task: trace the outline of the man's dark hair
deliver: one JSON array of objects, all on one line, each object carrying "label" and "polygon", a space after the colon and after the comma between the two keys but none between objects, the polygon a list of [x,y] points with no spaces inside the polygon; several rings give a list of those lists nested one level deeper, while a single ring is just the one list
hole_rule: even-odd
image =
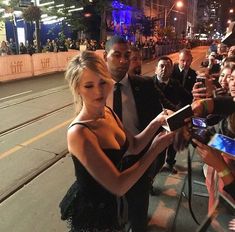
[{"label": "man's dark hair", "polygon": [[156,66],[159,62],[159,61],[163,60],[168,61],[170,61],[171,65],[173,65],[173,61],[171,60],[172,59],[167,56],[162,56],[158,58],[156,64]]},{"label": "man's dark hair", "polygon": [[118,36],[114,36],[112,37],[106,42],[105,47],[105,51],[108,53],[111,49],[114,44],[127,44],[128,42],[124,37]]}]

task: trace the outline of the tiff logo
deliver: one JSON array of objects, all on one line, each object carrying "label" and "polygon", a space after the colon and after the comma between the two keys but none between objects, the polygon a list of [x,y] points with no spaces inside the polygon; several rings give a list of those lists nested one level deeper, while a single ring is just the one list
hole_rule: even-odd
[{"label": "tiff logo", "polygon": [[49,68],[50,66],[50,58],[45,58],[41,60],[41,64],[43,69]]},{"label": "tiff logo", "polygon": [[21,73],[22,72],[23,62],[21,61],[13,61],[15,62],[11,62],[10,69],[11,67],[11,72],[12,74]]}]

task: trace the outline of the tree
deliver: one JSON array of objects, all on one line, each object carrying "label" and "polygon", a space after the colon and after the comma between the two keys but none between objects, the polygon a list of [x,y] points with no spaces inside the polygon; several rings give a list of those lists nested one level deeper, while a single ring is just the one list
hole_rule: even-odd
[{"label": "tree", "polygon": [[[75,30],[82,30],[86,27],[83,24],[82,20],[81,22],[81,17],[79,14],[75,14],[80,11],[70,12],[70,10],[75,8],[79,8],[83,7],[84,3],[84,1],[80,1],[72,0],[69,1],[65,0],[55,0],[53,5],[51,5],[51,7],[44,10],[43,13],[47,14],[49,16],[57,16],[57,19],[61,19],[61,30],[62,34],[65,34],[65,23],[66,23],[70,24],[72,29]],[[76,15],[79,17],[74,17],[74,15]],[[71,8],[71,6],[74,6],[74,8]],[[56,7],[59,5],[60,5],[60,7]]]},{"label": "tree", "polygon": [[36,35],[37,51],[40,52],[41,52],[41,48],[40,33],[40,28],[39,28],[41,16],[42,13],[39,7],[32,5],[28,7],[23,11],[23,17],[26,22],[35,22],[35,31]]},{"label": "tree", "polygon": [[[63,30],[63,23],[67,23],[71,26],[72,30],[77,31],[89,32],[89,30],[93,30],[91,28],[95,26],[100,29],[100,34],[99,39],[103,41],[106,37],[106,12],[111,10],[112,9],[111,0],[94,0],[91,2],[88,0],[83,0],[79,1],[73,0],[68,1],[66,0],[55,0],[54,3],[54,7],[50,9],[47,9],[46,13],[49,15],[55,15],[59,18],[64,18],[62,25],[62,32]],[[85,10],[70,12],[70,7],[74,4],[75,8],[79,8],[83,7],[84,9]],[[58,11],[58,9],[55,5],[63,5],[62,10]],[[90,13],[90,17],[86,17],[85,13]]]},{"label": "tree", "polygon": [[94,2],[94,6],[96,11],[99,16],[100,14],[100,41],[104,41],[106,38],[106,18],[107,12],[112,10],[113,9],[111,3],[112,5],[112,1],[108,0],[98,0]]},{"label": "tree", "polygon": [[162,38],[165,37],[170,38],[168,39],[172,39],[175,38],[175,34],[176,35],[173,28],[174,27],[168,26],[164,28],[160,27],[157,27],[156,30],[158,36]]},{"label": "tree", "polygon": [[[9,20],[11,22],[13,30],[15,43],[16,43],[16,51],[17,55],[19,53],[19,49],[18,40],[17,31],[15,23],[15,19],[14,10],[20,10],[21,8],[19,6],[19,0],[10,0],[6,6],[6,3],[2,0],[0,0],[0,8],[4,9],[4,11],[0,13],[0,20],[6,22],[4,21]],[[4,17],[3,19],[3,15],[6,13],[10,14],[9,15],[8,17]]]}]

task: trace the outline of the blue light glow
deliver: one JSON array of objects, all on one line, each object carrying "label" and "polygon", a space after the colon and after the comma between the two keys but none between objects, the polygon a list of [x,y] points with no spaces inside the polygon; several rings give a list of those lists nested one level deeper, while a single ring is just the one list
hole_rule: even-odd
[{"label": "blue light glow", "polygon": [[129,29],[131,25],[132,21],[132,13],[134,12],[134,8],[123,4],[118,1],[113,1],[112,4],[113,9],[112,14],[112,18],[114,25],[114,30],[115,34],[119,34],[127,36],[131,36],[129,35]]}]

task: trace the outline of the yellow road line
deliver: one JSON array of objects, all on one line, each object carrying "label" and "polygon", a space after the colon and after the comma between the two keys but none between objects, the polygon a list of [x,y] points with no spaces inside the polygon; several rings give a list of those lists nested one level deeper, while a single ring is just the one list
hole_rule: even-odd
[{"label": "yellow road line", "polygon": [[55,131],[59,129],[72,121],[74,119],[70,119],[50,129],[45,131],[46,132],[41,133],[34,137],[24,142],[19,145],[16,145],[16,146],[12,148],[7,151],[0,154],[0,160],[5,157],[23,148],[23,147],[28,145],[38,140]]}]

